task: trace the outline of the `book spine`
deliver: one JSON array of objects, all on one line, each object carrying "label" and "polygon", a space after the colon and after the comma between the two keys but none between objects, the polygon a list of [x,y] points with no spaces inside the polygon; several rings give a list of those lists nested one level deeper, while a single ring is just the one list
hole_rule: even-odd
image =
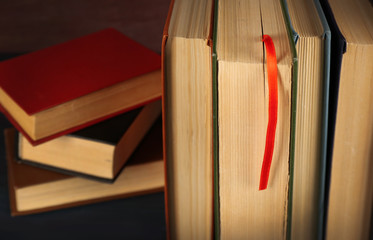
[{"label": "book spine", "polygon": [[336,116],[337,104],[338,100],[339,80],[343,54],[346,52],[346,41],[341,33],[335,20],[331,9],[327,0],[319,0],[322,9],[329,26],[331,34],[330,47],[330,61],[329,65],[330,67],[329,84],[328,115],[328,120],[326,152],[326,159],[324,193],[324,206],[323,225],[323,229],[322,238],[324,239],[326,236],[326,229],[328,210],[329,197],[330,179],[332,162],[332,157]]},{"label": "book spine", "polygon": [[13,165],[11,162],[14,158],[14,154],[12,150],[12,144],[15,140],[14,136],[16,130],[12,129],[5,129],[4,132],[5,144],[6,154],[8,173],[8,184],[9,198],[11,214],[13,216],[15,216],[17,212],[16,201],[14,185],[15,186],[14,172]]},{"label": "book spine", "polygon": [[296,34],[291,25],[287,7],[286,0],[281,0],[281,5],[288,34],[288,37],[292,54],[293,59],[292,74],[292,84],[291,115],[290,135],[289,164],[289,172],[288,195],[287,222],[286,225],[286,239],[290,240],[291,238],[292,207],[293,186],[294,168],[295,141],[296,118],[297,90],[298,63],[297,55],[295,47],[295,42],[297,39]]},{"label": "book spine", "polygon": [[166,72],[165,65],[166,67],[165,56],[165,50],[166,44],[168,37],[168,30],[173,9],[174,1],[175,0],[171,0],[166,21],[163,33],[162,44],[161,55],[162,89],[162,124],[163,146],[163,151],[165,184],[164,188],[165,206],[166,235],[168,240],[169,240],[171,235],[170,231],[169,208],[168,209],[169,204],[168,197],[168,182],[167,178],[168,174],[167,169],[167,156],[166,133],[166,108],[167,108],[166,104],[165,95],[166,89],[165,78]]},{"label": "book spine", "polygon": [[214,211],[213,215],[214,219],[214,239],[219,240],[220,238],[220,214],[219,191],[219,149],[218,112],[218,78],[217,80],[218,72],[218,63],[216,50],[218,13],[219,0],[214,0],[214,15],[213,30],[212,63],[212,93],[213,101],[212,99],[213,119],[213,170],[214,170],[213,174],[214,178],[213,180],[214,188],[213,186],[214,202]]},{"label": "book spine", "polygon": [[323,239],[324,231],[324,222],[325,200],[326,169],[327,142],[328,134],[329,103],[330,77],[330,60],[331,38],[331,33],[330,29],[319,0],[314,0],[314,3],[319,15],[319,17],[322,23],[324,31],[323,39],[324,41],[324,75],[323,98],[322,121],[322,132],[320,159],[321,162],[320,167],[320,180],[319,191],[320,195],[319,202],[319,211],[317,231],[318,231],[317,236],[319,240]]}]

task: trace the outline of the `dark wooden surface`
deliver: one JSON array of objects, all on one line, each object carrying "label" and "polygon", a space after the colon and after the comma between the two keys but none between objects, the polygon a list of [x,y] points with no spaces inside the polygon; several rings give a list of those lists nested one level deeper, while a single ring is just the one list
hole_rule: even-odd
[{"label": "dark wooden surface", "polygon": [[[45,0],[0,0],[0,60],[40,49],[109,27],[113,27],[152,50],[160,54],[163,26],[167,15],[169,0],[163,0]],[[0,239],[4,240],[11,239],[135,239],[165,239],[166,233],[164,211],[164,198],[163,193],[154,194],[96,204],[39,214],[19,217],[11,217],[10,213],[8,196],[6,163],[5,159],[3,129],[12,125],[0,113]]]}]

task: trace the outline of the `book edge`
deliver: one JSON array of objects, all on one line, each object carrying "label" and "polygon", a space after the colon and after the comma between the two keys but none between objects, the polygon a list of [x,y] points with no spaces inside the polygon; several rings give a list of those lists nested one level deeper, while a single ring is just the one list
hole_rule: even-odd
[{"label": "book edge", "polygon": [[9,195],[10,211],[12,216],[15,216],[17,213],[16,201],[15,192],[15,184],[14,173],[13,175],[14,170],[12,165],[11,162],[12,158],[10,150],[12,148],[11,143],[12,140],[10,138],[11,132],[15,130],[11,129],[5,129],[3,135],[5,142],[5,151],[8,176],[8,189]]},{"label": "book edge", "polygon": [[164,166],[164,183],[165,181],[164,190],[165,212],[166,232],[166,236],[167,240],[171,240],[170,228],[170,224],[168,202],[168,198],[167,163],[166,129],[166,120],[165,108],[166,110],[165,101],[165,78],[166,72],[165,53],[166,45],[168,38],[168,30],[172,13],[173,11],[174,0],[171,0],[170,3],[168,12],[164,28],[162,40],[161,53],[161,73],[162,95],[162,135]]},{"label": "book edge", "polygon": [[321,21],[324,32],[323,36],[324,46],[324,82],[323,89],[324,87],[323,98],[322,123],[322,128],[321,132],[322,136],[321,143],[321,150],[320,154],[321,158],[320,179],[320,183],[319,187],[320,191],[319,206],[319,214],[318,223],[317,236],[319,240],[323,239],[324,231],[324,220],[325,198],[326,170],[327,152],[328,127],[329,111],[329,100],[330,78],[330,65],[331,43],[331,32],[323,10],[319,1],[320,0],[314,0],[315,5]]},{"label": "book edge", "polygon": [[137,104],[133,105],[129,107],[113,113],[106,115],[105,116],[96,118],[92,120],[68,129],[59,132],[43,138],[35,140],[31,138],[15,120],[4,108],[0,103],[0,110],[7,118],[18,131],[22,133],[24,137],[26,137],[29,142],[34,146],[38,145],[61,136],[66,135],[84,128],[95,124],[123,113],[127,112],[132,110],[143,106],[158,100],[161,99],[161,95],[156,97]]},{"label": "book edge", "polygon": [[[53,206],[35,209],[22,211],[18,211],[16,205],[16,195],[15,191],[19,188],[15,185],[14,170],[13,166],[10,161],[15,161],[16,151],[15,146],[11,145],[16,142],[16,130],[12,128],[4,130],[4,135],[6,147],[6,157],[8,169],[8,182],[9,198],[11,214],[13,216],[27,215],[32,214],[55,210],[72,207],[101,202],[111,200],[136,196],[148,194],[152,193],[161,192],[164,190],[164,187],[156,187],[144,190],[137,191],[126,193],[118,194],[110,196],[94,198],[92,199],[84,200]],[[65,176],[69,178],[73,176]]]},{"label": "book edge", "polygon": [[[166,66],[165,59],[165,50],[167,41],[169,36],[168,31],[171,17],[175,0],[171,0],[167,17],[163,33],[161,55],[162,91],[162,116],[163,138],[163,152],[165,176],[165,188],[164,186],[165,206],[166,230],[167,239],[171,239],[170,227],[169,210],[168,205],[169,199],[168,201],[168,196],[169,190],[168,192],[167,175],[167,153],[166,148],[167,150],[166,141],[166,118],[165,93],[166,69],[165,71]],[[212,0],[212,4],[211,8],[212,8],[210,19],[210,24],[208,37],[207,41],[207,45],[211,47],[211,55],[213,55],[213,46],[215,46],[213,39],[214,31],[214,21],[213,21],[215,17],[214,12],[214,8],[216,5],[217,0]],[[211,208],[212,214],[212,238],[216,238],[214,236],[214,212]],[[214,205],[214,197],[212,200]],[[214,173],[212,175],[214,178]]]},{"label": "book edge", "polygon": [[[134,40],[112,27],[110,27],[85,35],[60,43],[32,52],[21,55],[4,61],[4,62],[15,61],[19,58],[29,58],[30,55],[40,55],[39,51],[43,54],[47,51],[56,51],[53,49],[59,49],[72,44],[77,44],[82,45],[82,43],[86,44],[88,38],[88,42],[92,42],[91,38],[99,36],[106,34],[110,34],[111,36],[116,35],[116,38],[121,38],[121,41],[125,41],[125,44],[131,45],[139,50],[143,50],[147,52],[147,56],[153,57],[155,61],[155,59],[160,59],[159,55],[153,51]],[[46,107],[32,108],[28,107],[14,99],[11,95],[8,90],[0,86],[6,94],[8,94],[12,101],[30,116],[44,111],[53,108],[62,104],[88,95],[103,89],[105,89],[115,85],[146,74],[156,71],[160,69],[160,64],[154,61],[153,65],[144,68],[136,74],[131,77],[126,78],[105,86],[101,88],[82,94],[78,94],[73,98],[69,98],[62,102],[57,103]]]},{"label": "book edge", "polygon": [[213,190],[214,198],[213,196],[214,204],[213,203],[214,210],[213,219],[214,225],[214,239],[220,240],[220,215],[219,180],[219,134],[218,117],[218,82],[217,78],[218,72],[218,66],[217,51],[216,47],[218,26],[217,25],[219,0],[215,0],[213,12],[214,12],[213,38],[212,51],[212,86],[213,96],[212,105],[213,115],[212,113],[213,121],[213,166]]},{"label": "book edge", "polygon": [[73,203],[63,204],[55,206],[37,209],[31,210],[21,211],[15,210],[17,211],[12,212],[12,216],[19,216],[28,215],[46,212],[63,209],[68,208],[81,206],[91,204],[103,202],[111,200],[115,200],[123,198],[127,198],[132,197],[144,195],[161,192],[165,189],[162,187],[158,187],[160,188],[155,188],[142,191],[128,193],[112,196],[101,198],[97,198],[88,200],[78,201]]},{"label": "book edge", "polygon": [[290,138],[289,147],[289,165],[288,172],[289,176],[288,185],[288,196],[287,215],[285,219],[285,238],[291,240],[292,207],[292,199],[293,185],[294,169],[295,137],[296,117],[297,95],[297,86],[298,68],[298,64],[297,53],[295,47],[295,43],[298,38],[298,34],[294,30],[291,24],[286,1],[285,0],[281,0],[281,6],[284,19],[287,31],[288,38],[292,57],[292,77],[291,75],[292,82],[292,86],[291,95],[292,93],[291,106]]}]

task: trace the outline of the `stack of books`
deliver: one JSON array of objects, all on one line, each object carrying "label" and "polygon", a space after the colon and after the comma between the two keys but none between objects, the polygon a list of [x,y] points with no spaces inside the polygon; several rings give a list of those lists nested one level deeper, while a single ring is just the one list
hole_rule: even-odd
[{"label": "stack of books", "polygon": [[373,72],[373,5],[367,0],[350,1],[346,0],[313,1],[301,0],[264,0],[256,1],[228,0],[175,0],[171,2],[163,39],[163,86],[164,90],[163,115],[166,180],[165,193],[168,236],[173,239],[368,239],[372,227],[373,177],[373,96],[372,92]]},{"label": "stack of books", "polygon": [[[263,0],[255,1],[233,0],[172,0],[164,31],[161,58],[113,29],[109,29],[43,50],[0,63],[0,102],[2,111],[18,130],[6,130],[6,139],[12,214],[25,214],[137,194],[163,190],[163,163],[165,168],[165,204],[169,239],[368,239],[372,233],[373,199],[373,4],[367,0]],[[162,108],[162,124],[159,116]],[[163,132],[163,156],[161,150]],[[163,102],[158,101],[163,93]],[[101,183],[96,180],[114,183]]]},{"label": "stack of books", "polygon": [[161,60],[160,56],[130,39],[114,29],[106,29],[99,32],[15,58],[0,62],[0,108],[16,129],[9,129],[5,131],[11,210],[12,215],[20,215],[34,213],[106,200],[154,192],[163,191],[164,181],[162,147],[161,104]]}]

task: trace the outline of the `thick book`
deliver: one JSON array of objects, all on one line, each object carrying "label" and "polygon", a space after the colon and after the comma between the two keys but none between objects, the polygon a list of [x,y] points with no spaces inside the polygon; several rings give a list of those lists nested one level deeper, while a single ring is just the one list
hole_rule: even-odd
[{"label": "thick book", "polygon": [[157,119],[161,113],[161,102],[157,101],[144,106],[122,114],[96,124],[73,133],[53,139],[47,142],[34,146],[20,133],[18,140],[18,156],[20,160],[25,163],[65,173],[104,181],[113,182],[131,155]]},{"label": "thick book", "polygon": [[373,142],[373,110],[371,106],[373,99],[371,88],[373,80],[373,17],[373,7],[367,0],[347,1],[341,1],[330,0],[320,2],[326,15],[332,34],[331,57],[330,92],[330,113],[327,160],[328,164],[328,174],[326,222],[325,239],[369,239],[371,224],[371,217],[373,197],[373,184],[372,165],[373,154],[372,150]]},{"label": "thick book", "polygon": [[[219,0],[216,4],[214,43],[214,114],[215,208],[215,236],[219,239],[286,239],[290,235],[291,215],[291,198],[293,170],[297,88],[297,58],[288,20],[279,1],[264,0],[258,1],[237,1]],[[274,141],[273,158],[267,189],[259,190],[262,165],[266,142],[266,131],[269,115],[269,90],[266,49],[262,41],[264,34],[272,37],[277,58],[277,68],[278,78],[274,80],[278,86],[278,109],[276,133]]]},{"label": "thick book", "polygon": [[298,68],[297,107],[294,155],[294,172],[293,187],[291,199],[292,218],[291,229],[291,239],[322,239],[323,233],[323,226],[325,187],[326,152],[327,140],[328,112],[329,88],[330,60],[330,47],[331,35],[330,30],[320,4],[318,0],[313,1],[301,0],[286,0],[285,4],[290,21],[295,34],[294,38],[298,59]]},{"label": "thick book", "polygon": [[140,145],[114,183],[109,185],[108,184],[54,172],[20,163],[16,162],[17,156],[16,131],[12,129],[5,130],[6,149],[6,153],[8,168],[8,177],[11,212],[12,216],[37,213],[75,206],[93,203],[144,194],[155,192],[162,191],[164,186],[164,174],[162,152],[162,131],[160,119],[149,132]]},{"label": "thick book", "polygon": [[15,127],[27,137],[32,144],[37,144],[78,130],[103,120],[146,104],[161,97],[160,56],[132,40],[116,30],[110,28],[41,50],[0,62],[0,105],[2,110]]},{"label": "thick book", "polygon": [[211,45],[214,0],[176,0],[171,2],[168,16],[163,35],[162,52],[163,99],[164,153],[166,176],[165,198],[166,208],[167,232],[169,239],[213,239],[213,173],[212,150],[212,74]]}]

